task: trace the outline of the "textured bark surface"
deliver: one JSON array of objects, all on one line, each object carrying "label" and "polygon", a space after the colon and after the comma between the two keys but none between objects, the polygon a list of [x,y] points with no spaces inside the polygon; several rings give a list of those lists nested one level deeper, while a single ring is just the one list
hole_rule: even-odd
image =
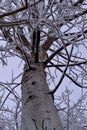
[{"label": "textured bark surface", "polygon": [[34,65],[34,67],[37,69],[35,70],[31,70],[27,72],[24,72],[22,80],[22,130],[63,130],[63,128],[59,117],[57,111],[56,107],[54,105],[52,97],[49,93],[49,89],[47,84],[46,81],[46,76],[44,70],[44,68],[42,64],[39,63]]}]

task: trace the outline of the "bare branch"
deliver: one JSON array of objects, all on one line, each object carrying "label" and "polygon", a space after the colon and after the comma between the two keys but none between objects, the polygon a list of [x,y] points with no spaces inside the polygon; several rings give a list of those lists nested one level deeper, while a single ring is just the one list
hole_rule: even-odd
[{"label": "bare branch", "polygon": [[9,95],[13,93],[14,96],[13,90],[19,86],[20,84],[21,83],[18,84],[10,90],[8,88],[9,92],[2,103],[0,107],[0,111],[8,98],[9,96]]},{"label": "bare branch", "polygon": [[46,41],[42,44],[41,49],[45,51],[47,51],[55,40],[59,39],[58,38],[51,36],[49,36]]},{"label": "bare branch", "polygon": [[72,5],[74,6],[78,6],[78,5],[83,3],[85,1],[83,0],[79,0]]},{"label": "bare branch", "polygon": [[53,60],[53,57],[61,52],[65,47],[66,46],[66,47],[72,44],[68,43],[66,45],[61,47],[56,50],[45,62],[44,64],[46,65],[47,64],[51,61],[52,58]]},{"label": "bare branch", "polygon": [[[53,95],[59,87],[65,76],[67,70],[69,66],[69,64],[72,54],[74,46],[73,44],[70,52],[70,56],[69,54],[68,59],[66,66],[60,79],[57,85],[54,89],[54,91],[53,89],[50,93]],[[52,64],[52,63],[51,62],[51,64]]]},{"label": "bare branch", "polygon": [[[87,89],[87,87],[82,85],[79,84],[81,83],[79,83],[67,74],[64,75],[71,80],[74,84],[81,88],[83,88]],[[63,73],[63,70],[59,67],[55,66],[59,71]],[[52,62],[52,64],[53,64],[53,63]]]},{"label": "bare branch", "polygon": [[0,19],[5,17],[6,16],[12,15],[22,11],[28,8],[27,0],[25,0],[25,6],[15,10],[10,12],[5,13],[0,15]]},{"label": "bare branch", "polygon": [[82,16],[86,14],[87,14],[87,9],[85,9],[85,10],[73,15],[66,17],[64,17],[65,21],[70,21]]}]

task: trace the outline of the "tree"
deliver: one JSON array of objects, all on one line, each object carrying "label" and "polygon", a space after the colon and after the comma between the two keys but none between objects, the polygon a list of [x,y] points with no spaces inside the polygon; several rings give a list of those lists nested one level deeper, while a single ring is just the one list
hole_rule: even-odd
[{"label": "tree", "polygon": [[[0,85],[6,88],[9,92],[14,94],[17,102],[18,98],[15,93],[14,89],[21,84],[22,92],[22,126],[21,130],[38,130],[36,129],[45,130],[64,130],[62,125],[55,106],[53,101],[54,97],[54,93],[57,91],[63,80],[66,77],[76,85],[81,88],[86,88],[87,82],[86,69],[87,65],[87,59],[85,54],[84,56],[84,52],[86,52],[87,28],[87,18],[86,14],[87,14],[86,4],[87,4],[86,0],[79,0],[75,2],[71,0],[47,0],[24,0],[26,1],[20,0],[16,1],[10,0],[1,0],[0,13],[1,11],[0,20],[0,38],[4,41],[5,45],[2,44],[0,47],[1,56],[0,58],[1,62],[5,65],[8,57],[15,56],[21,59],[25,62],[24,71],[23,69],[22,79],[21,83],[14,83],[15,79],[17,79],[20,75],[13,79],[12,78],[12,83],[0,83]],[[56,86],[51,90],[49,89],[53,84]],[[14,87],[12,89],[11,86],[13,83]],[[1,106],[2,109],[5,99]],[[56,84],[53,82],[58,82]],[[58,80],[57,78],[58,75]],[[7,99],[8,95],[6,98]],[[49,88],[48,87],[49,84]]]},{"label": "tree", "polygon": [[87,111],[87,107],[86,103],[87,104],[86,100],[87,94],[87,90],[84,94],[81,89],[82,94],[81,95],[77,100],[74,100],[70,97],[72,96],[74,91],[72,90],[70,90],[66,87],[65,91],[62,92],[61,96],[57,96],[56,99],[57,100],[59,100],[59,102],[57,101],[58,103],[55,105],[59,108],[58,109],[62,111],[60,114],[61,114],[62,122],[63,122],[64,130],[74,130],[72,129],[79,130],[77,129],[82,130],[82,129],[85,130],[87,129],[87,124],[86,126],[87,122],[87,116],[86,118],[87,114],[86,116]]}]

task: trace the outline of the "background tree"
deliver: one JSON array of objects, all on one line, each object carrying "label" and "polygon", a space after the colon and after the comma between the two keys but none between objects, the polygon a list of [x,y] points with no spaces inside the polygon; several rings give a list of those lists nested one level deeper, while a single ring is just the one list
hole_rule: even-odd
[{"label": "background tree", "polygon": [[[6,83],[0,82],[0,85],[4,88],[9,92],[4,100],[1,105],[1,108],[3,108],[4,103],[10,94],[13,94],[17,103],[16,112],[20,111],[19,109],[20,99],[17,94],[15,88],[21,84],[22,86],[22,130],[29,129],[33,130],[40,129],[53,129],[62,130],[63,128],[60,121],[59,117],[57,115],[57,111],[53,103],[54,93],[56,93],[64,78],[66,77],[76,85],[81,88],[86,88],[87,84],[86,67],[87,60],[86,56],[87,26],[87,10],[86,8],[87,4],[86,0],[80,0],[76,1],[68,0],[64,1],[64,0],[32,0],[31,1],[25,0],[26,1],[20,0],[16,1],[10,0],[0,1],[0,14],[1,12],[0,19],[0,38],[2,42],[0,46],[0,59],[2,64],[7,66],[7,61],[9,57],[15,56],[24,61],[25,65],[22,76],[22,83],[16,83],[15,80],[21,76],[21,74],[14,78],[12,77],[12,83]],[[48,88],[48,84],[50,89],[52,87],[50,92]],[[47,82],[45,81],[47,77]],[[17,123],[16,126],[18,128]]]},{"label": "background tree", "polygon": [[60,111],[60,113],[64,127],[65,130],[74,130],[72,129],[79,130],[77,129],[82,130],[86,130],[87,128],[87,120],[86,115],[87,117],[86,113],[87,115],[87,104],[86,106],[87,102],[86,101],[87,93],[86,91],[83,95],[82,93],[81,95],[76,101],[76,99],[74,100],[71,98],[73,94],[73,90],[69,90],[66,86],[66,88],[64,92],[62,92],[61,96],[56,96],[56,100],[58,100],[56,105]]}]

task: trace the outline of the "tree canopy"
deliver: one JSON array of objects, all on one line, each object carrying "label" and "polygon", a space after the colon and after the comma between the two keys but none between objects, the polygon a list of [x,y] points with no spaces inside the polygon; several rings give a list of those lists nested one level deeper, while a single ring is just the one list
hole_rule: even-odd
[{"label": "tree canopy", "polygon": [[[60,0],[53,0],[49,1],[45,0],[39,1],[38,0],[34,3],[33,1],[24,0],[26,1],[21,0],[15,1],[9,0],[4,1],[6,0],[0,2],[1,3],[0,10],[0,39],[5,42],[4,46],[2,41],[0,47],[0,52],[1,54],[0,59],[3,64],[6,64],[6,61],[7,57],[14,56],[14,55],[22,59],[27,62],[25,57],[24,57],[23,53],[29,56],[32,50],[32,34],[35,28],[40,30],[41,34],[40,35],[40,40],[39,51],[42,50],[46,52],[48,56],[48,58],[46,58],[44,62],[45,66],[47,69],[47,73],[50,78],[50,80],[52,83],[55,77],[51,75],[50,68],[54,68],[54,70],[61,73],[61,75],[57,85],[54,91],[59,87],[64,77],[68,78],[78,86],[84,88],[86,88],[87,83],[86,74],[86,66],[87,60],[86,55],[87,25],[87,13],[86,4],[87,4],[86,0],[70,1],[64,0],[66,1]],[[33,15],[34,15],[38,14],[38,18],[32,16],[31,18],[31,13],[36,13],[32,11],[34,6],[36,6],[37,10],[36,14],[32,14]]]}]

